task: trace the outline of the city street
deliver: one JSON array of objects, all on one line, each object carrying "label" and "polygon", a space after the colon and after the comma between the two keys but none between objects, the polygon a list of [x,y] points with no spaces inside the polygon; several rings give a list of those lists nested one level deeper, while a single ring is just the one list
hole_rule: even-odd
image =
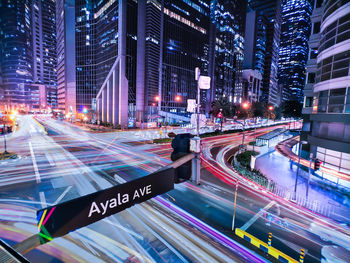
[{"label": "city street", "polygon": [[[150,152],[152,146],[133,141],[128,141],[126,137],[115,134],[90,134],[63,122],[47,118],[40,119],[41,125],[30,116],[20,116],[18,134],[11,135],[8,139],[9,150],[19,155],[20,159],[1,161],[0,185],[2,190],[0,195],[1,213],[1,237],[11,244],[15,244],[32,235],[37,233],[35,211],[47,205],[63,202],[126,181],[143,176],[171,162]],[[143,261],[190,261],[204,259],[210,262],[231,262],[259,261],[259,257],[249,250],[228,239],[224,243],[221,239],[226,238],[214,229],[209,230],[193,215],[182,216],[177,208],[171,208],[167,200],[161,197],[139,205],[87,227],[78,230],[55,240],[34,250],[26,255],[31,260],[44,257],[54,257],[59,261],[82,262],[104,262],[125,261],[128,257]],[[185,190],[180,184],[173,192],[179,194]],[[192,190],[195,199],[199,199],[200,194]],[[171,197],[173,193],[169,193],[165,198]],[[186,187],[186,192],[191,187]]]}]

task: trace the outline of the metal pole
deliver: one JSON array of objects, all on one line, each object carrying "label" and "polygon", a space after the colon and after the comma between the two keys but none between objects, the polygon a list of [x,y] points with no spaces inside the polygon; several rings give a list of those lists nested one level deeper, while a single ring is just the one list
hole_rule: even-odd
[{"label": "metal pole", "polygon": [[198,138],[200,136],[200,132],[199,127],[200,121],[199,117],[200,111],[200,91],[199,82],[197,79],[197,134]]},{"label": "metal pole", "polygon": [[306,193],[306,199],[308,199],[309,186],[310,182],[310,178],[311,168],[313,157],[313,153],[310,153],[309,167],[308,172],[308,179]]},{"label": "metal pole", "polygon": [[295,184],[294,193],[294,197],[296,200],[297,185],[299,170],[300,164],[300,160],[301,156],[302,144],[300,140],[299,145],[299,150],[298,159],[298,163],[296,177]]},{"label": "metal pole", "polygon": [[6,136],[5,123],[3,126],[4,140],[4,154],[5,154],[9,153],[7,151]]},{"label": "metal pole", "polygon": [[245,133],[245,123],[246,119],[244,119],[244,122],[242,126],[243,126],[243,130],[242,143],[242,148],[244,148]]},{"label": "metal pole", "polygon": [[233,220],[232,221],[232,231],[234,231],[235,216],[236,208],[237,199],[238,185],[238,180],[236,183],[235,193],[234,202]]}]

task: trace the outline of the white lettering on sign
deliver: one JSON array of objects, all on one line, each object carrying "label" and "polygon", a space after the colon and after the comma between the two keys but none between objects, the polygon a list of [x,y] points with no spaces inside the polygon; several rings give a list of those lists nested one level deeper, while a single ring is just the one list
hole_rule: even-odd
[{"label": "white lettering on sign", "polygon": [[134,199],[139,198],[145,195],[146,194],[151,194],[151,185],[148,185],[144,187],[139,189],[136,189],[134,193],[133,198],[132,200],[136,200]]},{"label": "white lettering on sign", "polygon": [[117,206],[117,205],[121,205],[125,203],[129,202],[129,195],[127,194],[123,194],[122,197],[120,193],[118,193],[117,198],[113,198],[103,203],[104,202],[97,204],[99,203],[93,202],[91,205],[88,217],[90,217],[95,213],[105,215],[108,209],[109,208],[113,208]]},{"label": "white lettering on sign", "polygon": [[[122,194],[118,193],[116,198],[113,198],[104,202],[99,203],[93,202],[92,203],[90,208],[88,217],[90,217],[95,213],[99,214],[104,215],[107,213],[108,209],[111,209],[123,204],[129,202],[129,195],[127,194],[120,195]],[[135,190],[132,201],[133,200],[148,195],[152,193],[151,189],[151,185],[147,185],[147,186]]]}]

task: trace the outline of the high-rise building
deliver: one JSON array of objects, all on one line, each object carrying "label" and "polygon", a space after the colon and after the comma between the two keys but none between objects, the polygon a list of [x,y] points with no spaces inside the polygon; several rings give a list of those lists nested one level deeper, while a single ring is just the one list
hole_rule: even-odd
[{"label": "high-rise building", "polygon": [[[0,51],[2,82],[1,87],[3,96],[2,99],[2,107],[27,111],[38,111],[44,107],[56,108],[56,99],[51,97],[57,93],[55,92],[57,79],[56,72],[56,34],[55,1],[49,0],[26,0],[24,1],[0,1],[0,22],[1,26],[0,35],[1,51]],[[40,89],[50,90],[49,94],[44,104],[39,102]]]},{"label": "high-rise building", "polygon": [[303,101],[303,90],[305,82],[306,71],[305,69],[308,56],[308,43],[311,27],[310,18],[312,10],[311,0],[282,0],[282,16],[281,37],[280,42],[278,83],[282,91],[282,101],[293,100]]},{"label": "high-rise building", "polygon": [[303,136],[309,142],[310,150],[314,157],[323,162],[323,168],[317,174],[329,180],[342,184],[349,180],[350,176],[350,33],[350,29],[349,25],[350,17],[350,2],[339,0],[334,1],[328,0],[322,1],[315,1],[313,13],[311,17],[312,25],[312,34],[309,42],[310,48],[307,72],[307,82],[305,90],[304,106],[303,111],[304,115]]},{"label": "high-rise building", "polygon": [[244,61],[243,65],[244,69],[248,69],[257,70],[263,75],[264,74],[265,58],[266,51],[267,31],[268,22],[266,17],[263,12],[257,11],[251,11],[247,13],[246,20],[245,38],[244,49]]},{"label": "high-rise building", "polygon": [[245,24],[247,1],[237,0],[232,1],[224,0],[215,0],[210,2],[210,17],[211,21],[210,34],[210,40],[209,75],[212,79],[211,88],[208,93],[207,100],[207,113],[212,101],[221,97],[227,97],[230,102],[240,103],[242,99],[242,81],[243,59]]},{"label": "high-rise building", "polygon": [[32,31],[32,23],[31,0],[2,1],[0,3],[0,63],[2,78],[1,90],[3,95],[1,103],[1,107],[6,110],[22,107],[28,111],[32,101],[31,98],[31,90],[30,86],[33,81],[33,66]]},{"label": "high-rise building", "polygon": [[[119,28],[117,34],[118,38],[117,42],[106,41],[105,45],[115,43],[118,47],[117,57],[110,52],[108,56],[114,63],[106,77],[102,78],[103,82],[101,87],[97,87],[97,116],[100,121],[118,124],[127,120],[129,125],[136,122],[140,125],[144,122],[162,120],[166,122],[175,120],[180,121],[189,121],[189,114],[186,110],[187,99],[197,99],[197,83],[195,79],[195,67],[200,68],[202,75],[212,76],[212,87],[209,92],[201,91],[202,112],[215,98],[226,96],[233,102],[241,101],[242,91],[243,40],[244,33],[246,1],[179,1],[153,0],[137,2],[137,7],[135,1],[126,1],[126,9],[118,7],[118,26],[108,30],[103,28],[92,33],[94,36],[91,44],[97,50],[96,45],[107,39],[112,30]],[[106,5],[102,12],[116,5],[116,1],[106,1]],[[92,60],[92,64],[103,66],[108,64],[107,60],[102,63]],[[94,15],[98,12],[96,5],[91,7]],[[90,9],[86,7],[82,16],[86,16]],[[87,34],[82,32],[85,46]],[[101,36],[100,40],[96,41],[97,34]],[[98,22],[94,21],[93,31]],[[83,51],[84,56],[91,53]],[[129,94],[127,100],[123,94]],[[109,15],[104,22],[113,16]],[[77,71],[80,65],[77,61]],[[213,66],[209,69],[210,61]],[[81,45],[82,50],[87,49]],[[137,16],[137,24],[134,23]],[[134,103],[136,98],[136,110]]]},{"label": "high-rise building", "polygon": [[[280,45],[281,23],[281,4],[280,0],[249,0],[248,7],[256,12],[255,25],[256,34],[260,35],[259,40],[260,38],[259,49],[263,50],[263,41],[265,33],[266,35],[266,40],[264,46],[265,51],[264,54],[264,65],[262,85],[261,101],[275,105],[279,105],[281,95],[278,88],[278,79],[277,75],[278,71],[279,49]],[[245,45],[249,50],[245,51],[245,55],[247,55],[253,58],[253,55],[248,55],[249,54],[255,54],[254,48],[257,46],[257,42],[246,37]],[[250,14],[250,20],[253,20],[253,14]],[[252,34],[247,27],[246,32]],[[250,28],[252,25],[250,22]],[[247,65],[253,64],[253,62]],[[263,18],[266,17],[266,20]]]},{"label": "high-rise building", "polygon": [[[136,100],[135,92],[136,86],[135,81],[136,75],[137,11],[137,4],[135,1],[125,0],[113,1],[106,0],[102,1],[76,1],[75,5],[76,23],[76,107],[78,116],[83,113],[84,108],[92,113],[91,118],[95,118],[95,112],[98,111],[98,120],[115,124],[122,122],[124,127],[128,125],[128,117],[134,117]],[[108,98],[103,95],[107,90],[114,94],[107,94]],[[104,102],[105,100],[112,101],[107,107]],[[100,107],[106,107],[104,110]],[[120,79],[122,81],[117,84]]]},{"label": "high-rise building", "polygon": [[137,68],[137,109],[140,121],[149,121],[159,114],[168,119],[169,113],[183,120],[188,113],[186,111],[187,99],[196,99],[197,89],[197,84],[195,78],[195,68],[199,66],[202,74],[208,74],[209,32],[209,4],[204,1],[180,1],[176,2],[170,1],[149,1],[146,3],[139,3],[138,43]]},{"label": "high-rise building", "polygon": [[67,114],[76,115],[76,89],[75,44],[75,0],[56,0],[56,12],[57,52],[57,97],[58,109]]}]

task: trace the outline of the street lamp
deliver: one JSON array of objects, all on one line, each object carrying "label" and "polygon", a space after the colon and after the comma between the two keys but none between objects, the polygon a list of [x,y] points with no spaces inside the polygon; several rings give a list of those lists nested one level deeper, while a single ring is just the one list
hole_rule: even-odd
[{"label": "street lamp", "polygon": [[177,95],[175,98],[175,101],[180,102],[181,100],[181,96]]},{"label": "street lamp", "polygon": [[300,165],[301,153],[302,149],[302,145],[307,144],[307,141],[300,141],[299,143],[299,147],[298,162],[296,177],[294,191],[294,198],[296,199],[297,186],[299,171]]},{"label": "street lamp", "polygon": [[[245,127],[246,117],[245,115],[243,124],[242,127],[243,125],[243,130],[242,143],[242,147],[244,147],[245,133]],[[250,106],[248,102],[246,102],[242,104],[243,109],[247,110]]]}]

